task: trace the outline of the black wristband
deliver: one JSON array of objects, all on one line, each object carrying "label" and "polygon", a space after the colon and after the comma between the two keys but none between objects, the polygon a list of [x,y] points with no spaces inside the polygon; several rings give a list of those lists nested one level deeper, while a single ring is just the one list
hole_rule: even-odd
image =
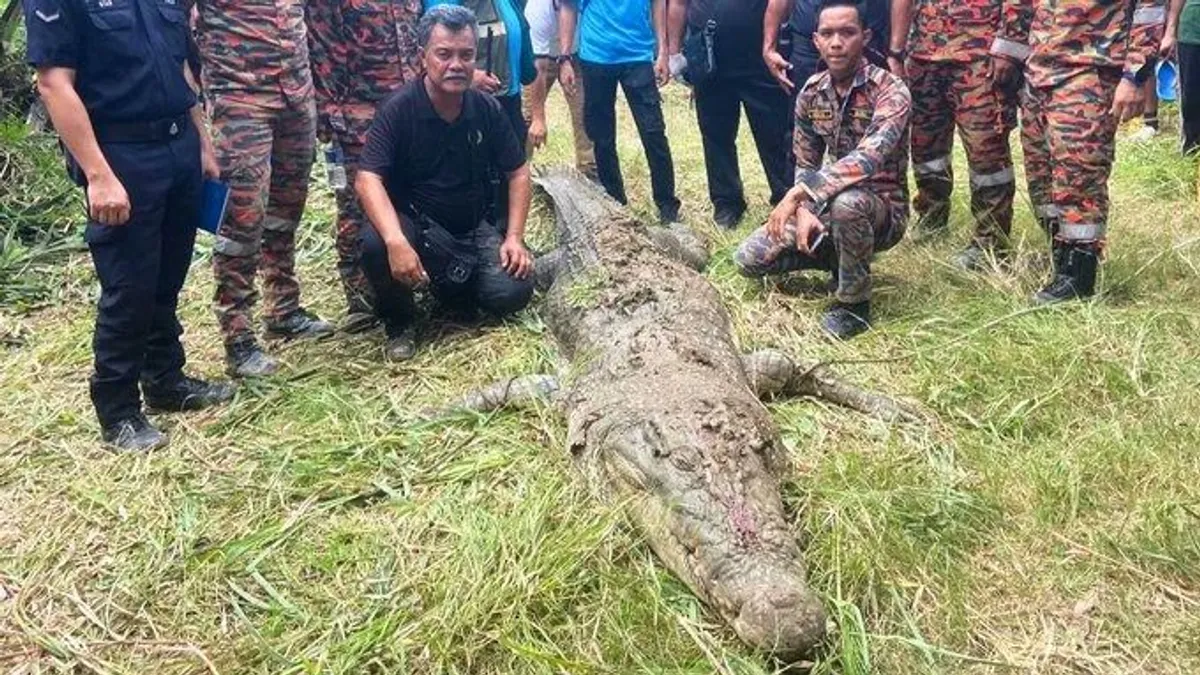
[{"label": "black wristband", "polygon": [[887,53],[890,58],[894,58],[900,61],[904,61],[907,57],[907,53],[906,49],[897,50],[889,48]]}]

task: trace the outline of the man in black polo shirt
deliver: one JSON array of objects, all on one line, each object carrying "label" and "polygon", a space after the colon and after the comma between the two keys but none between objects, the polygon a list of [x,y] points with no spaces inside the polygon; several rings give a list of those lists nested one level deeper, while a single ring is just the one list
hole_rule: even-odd
[{"label": "man in black polo shirt", "polygon": [[788,157],[791,130],[789,96],[777,85],[760,56],[763,20],[768,0],[671,0],[669,7],[669,39],[672,63],[686,63],[682,74],[694,87],[696,114],[702,138],[709,192],[715,221],[721,227],[734,228],[747,207],[739,168],[736,142],[741,114],[740,107],[744,107],[770,190],[770,204],[777,204],[792,186],[792,172]]},{"label": "man in black polo shirt", "polygon": [[[533,294],[533,260],[522,241],[531,198],[531,181],[522,145],[497,100],[470,88],[475,67],[477,27],[473,13],[461,6],[443,5],[428,10],[417,27],[426,73],[422,80],[406,84],[379,107],[369,133],[355,188],[373,228],[363,232],[363,267],[376,295],[375,309],[388,334],[385,356],[394,361],[413,357],[416,345],[414,291],[428,286],[440,302],[461,311],[478,309],[493,315],[507,315],[526,306]],[[507,201],[506,219],[494,212],[502,201]],[[507,200],[501,200],[497,192],[507,183]]]}]

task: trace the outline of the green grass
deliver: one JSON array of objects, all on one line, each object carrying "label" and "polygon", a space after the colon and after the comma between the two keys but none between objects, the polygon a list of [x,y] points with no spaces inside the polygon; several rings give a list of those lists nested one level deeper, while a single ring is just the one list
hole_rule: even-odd
[{"label": "green grass", "polygon": [[[408,365],[382,365],[379,333],[278,349],[288,366],[275,380],[243,387],[236,403],[211,413],[159,418],[173,436],[170,449],[145,457],[112,454],[99,445],[86,387],[95,285],[85,258],[74,257],[51,272],[56,304],[29,314],[4,313],[26,338],[0,355],[0,671],[136,673],[770,673],[776,667],[750,652],[663,569],[618,513],[595,500],[566,457],[564,424],[552,409],[426,423],[417,413],[498,378],[555,369],[554,349],[535,308],[496,328],[443,334]],[[1025,299],[1044,277],[1045,247],[1020,196],[1017,273],[964,275],[944,263],[968,235],[964,193],[958,190],[952,237],[925,246],[906,241],[878,261],[877,331],[845,345],[822,339],[815,321],[826,299],[738,278],[729,259],[735,245],[767,213],[765,185],[747,132],[740,142],[751,212],[737,234],[710,226],[699,137],[683,89],[669,90],[666,113],[687,220],[711,238],[716,253],[708,275],[728,303],[742,347],[772,346],[835,361],[844,376],[924,402],[939,418],[932,428],[891,427],[808,400],[771,405],[793,461],[783,492],[814,583],[836,624],[814,673],[1200,673],[1200,322],[1200,247],[1192,167],[1176,157],[1171,133],[1143,148],[1119,147],[1105,299],[1064,308],[1030,311]],[[333,265],[330,194],[318,178],[306,217],[299,256],[306,303],[328,317],[341,315],[341,296]],[[181,304],[192,371],[215,377],[223,369],[204,237]],[[652,218],[647,174],[629,117],[622,110],[621,151],[637,213]],[[556,93],[550,145],[538,161],[570,161],[569,124]],[[539,208],[536,240],[546,241],[546,209]]]}]

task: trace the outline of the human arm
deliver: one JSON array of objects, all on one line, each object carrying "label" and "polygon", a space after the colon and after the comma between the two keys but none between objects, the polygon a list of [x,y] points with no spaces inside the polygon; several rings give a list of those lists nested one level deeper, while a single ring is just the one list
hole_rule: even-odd
[{"label": "human arm", "polygon": [[[573,0],[563,0],[558,9],[558,23],[559,53],[565,57],[569,57],[575,54],[576,33],[578,18],[578,10]],[[576,84],[575,62],[573,58],[563,58],[560,64],[559,80],[565,88],[575,89]]]},{"label": "human arm", "polygon": [[1166,25],[1161,43],[1160,42],[1159,54],[1162,58],[1169,59],[1174,59],[1176,55],[1178,40],[1179,21],[1182,9],[1184,5],[1184,0],[1170,0],[1170,4],[1167,14]]},{"label": "human arm", "polygon": [[891,32],[889,40],[889,52],[887,56],[888,67],[891,72],[901,78],[907,78],[904,59],[893,55],[906,53],[908,39],[911,29],[913,10],[913,0],[892,0],[891,9]]},{"label": "human arm", "polygon": [[679,77],[686,66],[686,61],[681,52],[686,31],[688,0],[668,0],[667,13],[668,35],[668,68],[672,77]]},{"label": "human arm", "polygon": [[790,94],[795,87],[788,74],[791,69],[790,63],[778,52],[779,32],[780,28],[791,9],[791,0],[769,0],[764,15],[762,57],[768,69],[777,82]]},{"label": "human arm", "polygon": [[[200,99],[190,110],[190,115],[199,137],[202,174],[207,178],[216,179],[220,177],[221,172],[208,128],[208,119]],[[195,94],[199,95],[199,87],[194,78],[190,67],[186,62],[183,66],[183,73],[186,81]]]},{"label": "human arm", "polygon": [[1132,0],[1134,4],[1129,27],[1129,34],[1125,61],[1121,80],[1114,95],[1111,112],[1121,123],[1142,113],[1145,102],[1145,91],[1138,78],[1144,77],[1156,58],[1161,44],[1166,17],[1166,0]]},{"label": "human arm", "polygon": [[669,46],[667,12],[667,0],[652,0],[651,9],[651,14],[653,29],[656,39],[656,58],[654,67],[657,83],[660,88],[670,82],[669,61]]},{"label": "human arm", "polygon": [[537,57],[535,61],[537,77],[525,90],[529,97],[531,118],[528,133],[531,146],[536,150],[545,144],[547,136],[546,103],[550,86],[549,77],[549,65],[550,59],[546,57]]},{"label": "human arm", "polygon": [[515,170],[507,173],[508,193],[507,231],[500,249],[500,263],[510,275],[520,279],[525,279],[532,273],[534,264],[532,256],[524,245],[523,239],[532,196],[532,183],[530,168],[526,162]]},{"label": "human arm", "polygon": [[[811,95],[803,91],[797,99],[793,137],[793,152],[796,162],[795,170],[796,184],[774,208],[768,219],[767,227],[768,235],[777,242],[785,238],[787,221],[795,220],[799,226],[813,211],[813,198],[806,183],[814,181],[813,174],[820,170],[826,150],[824,138],[816,131],[810,112],[811,106]],[[807,238],[802,243],[798,238],[797,245],[807,245]]]}]

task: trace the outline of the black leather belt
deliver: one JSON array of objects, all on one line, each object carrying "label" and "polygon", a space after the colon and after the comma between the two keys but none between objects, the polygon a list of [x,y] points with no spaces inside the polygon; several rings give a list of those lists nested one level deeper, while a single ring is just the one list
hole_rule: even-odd
[{"label": "black leather belt", "polygon": [[170,141],[184,134],[192,124],[190,115],[184,114],[174,117],[145,122],[93,122],[93,128],[98,141],[113,143],[149,143]]}]

